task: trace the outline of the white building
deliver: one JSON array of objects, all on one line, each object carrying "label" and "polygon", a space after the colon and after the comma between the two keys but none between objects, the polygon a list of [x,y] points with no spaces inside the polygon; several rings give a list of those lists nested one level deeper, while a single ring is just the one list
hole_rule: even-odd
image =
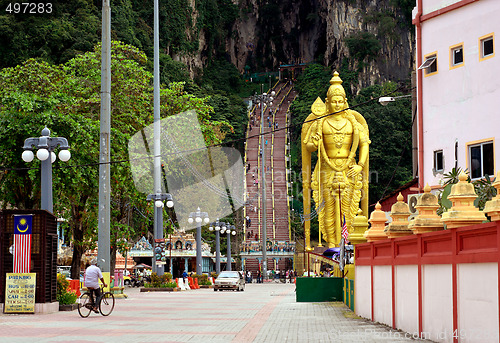
[{"label": "white building", "polygon": [[500,131],[500,57],[496,55],[495,35],[500,34],[500,0],[416,0],[417,4],[413,14],[417,37],[417,71],[418,131],[418,170],[420,191],[427,183],[436,189],[443,174],[447,173],[454,167],[467,168],[473,180],[488,174],[493,177],[498,169],[496,163],[500,157],[500,151],[495,145],[495,139]]}]

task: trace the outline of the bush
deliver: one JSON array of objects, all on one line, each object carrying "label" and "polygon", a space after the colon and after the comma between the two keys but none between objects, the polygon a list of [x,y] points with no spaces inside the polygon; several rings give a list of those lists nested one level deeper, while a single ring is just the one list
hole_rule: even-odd
[{"label": "bush", "polygon": [[168,273],[165,273],[165,274],[161,276],[157,275],[157,273],[152,273],[151,276],[151,283],[146,283],[145,286],[147,288],[172,288],[177,287],[176,283],[172,281],[172,274]]},{"label": "bush", "polygon": [[206,274],[202,274],[204,275],[197,275],[198,277],[198,284],[201,285],[210,285],[212,284],[210,280],[208,279],[208,275]]},{"label": "bush", "polygon": [[[192,277],[198,279],[198,285],[212,285],[211,281],[209,279],[207,274],[197,275],[198,274],[193,274]],[[214,274],[213,272],[212,274]]]},{"label": "bush", "polygon": [[73,292],[72,291],[68,291],[69,283],[69,282],[64,275],[60,274],[58,274],[57,279],[57,287],[56,300],[60,303],[58,304],[65,305],[73,304],[75,303],[77,299],[77,295]]}]

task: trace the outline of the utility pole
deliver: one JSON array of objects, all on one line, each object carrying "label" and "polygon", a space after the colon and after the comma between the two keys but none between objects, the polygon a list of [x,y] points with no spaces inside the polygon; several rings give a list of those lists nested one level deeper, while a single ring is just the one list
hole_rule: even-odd
[{"label": "utility pole", "polygon": [[111,116],[111,12],[109,0],[103,0],[102,11],[102,40],[101,63],[101,99],[100,122],[99,188],[98,232],[98,263],[103,273],[106,274],[109,282],[110,264],[110,195],[111,191],[110,186],[110,138]]}]

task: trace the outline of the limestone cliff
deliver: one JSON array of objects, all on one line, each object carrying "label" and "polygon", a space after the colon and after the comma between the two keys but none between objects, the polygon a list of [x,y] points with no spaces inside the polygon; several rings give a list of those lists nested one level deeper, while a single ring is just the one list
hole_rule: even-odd
[{"label": "limestone cliff", "polygon": [[[359,70],[359,83],[354,91],[365,86],[389,80],[403,80],[408,78],[413,64],[413,38],[411,25],[405,19],[403,12],[391,5],[398,2],[393,0],[235,0],[231,0],[240,8],[240,14],[226,38],[226,47],[227,57],[241,72],[248,65],[253,70],[275,70],[280,63],[307,62],[318,61],[338,69],[348,60],[351,64],[351,69]],[[208,62],[207,46],[203,42],[204,33],[200,32],[200,43],[198,53],[190,56],[182,56],[178,58],[187,63],[193,73]],[[379,50],[375,47],[372,51],[363,52],[365,42],[359,36],[360,32],[364,32],[372,44],[379,45]],[[360,55],[350,56],[357,48]],[[348,48],[349,38],[355,47]]]}]

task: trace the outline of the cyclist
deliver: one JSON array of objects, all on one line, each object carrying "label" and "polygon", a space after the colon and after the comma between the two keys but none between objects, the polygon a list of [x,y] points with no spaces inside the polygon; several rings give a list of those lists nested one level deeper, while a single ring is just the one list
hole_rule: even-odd
[{"label": "cyclist", "polygon": [[[94,257],[90,263],[91,265],[86,269],[84,279],[84,284],[87,288],[91,296],[91,303],[93,304],[93,308],[94,312],[99,313],[97,306],[98,306],[101,295],[101,292],[99,284],[99,278],[106,288],[107,287],[100,269],[97,265],[97,258]],[[95,295],[95,302],[94,299],[94,293]]]}]

